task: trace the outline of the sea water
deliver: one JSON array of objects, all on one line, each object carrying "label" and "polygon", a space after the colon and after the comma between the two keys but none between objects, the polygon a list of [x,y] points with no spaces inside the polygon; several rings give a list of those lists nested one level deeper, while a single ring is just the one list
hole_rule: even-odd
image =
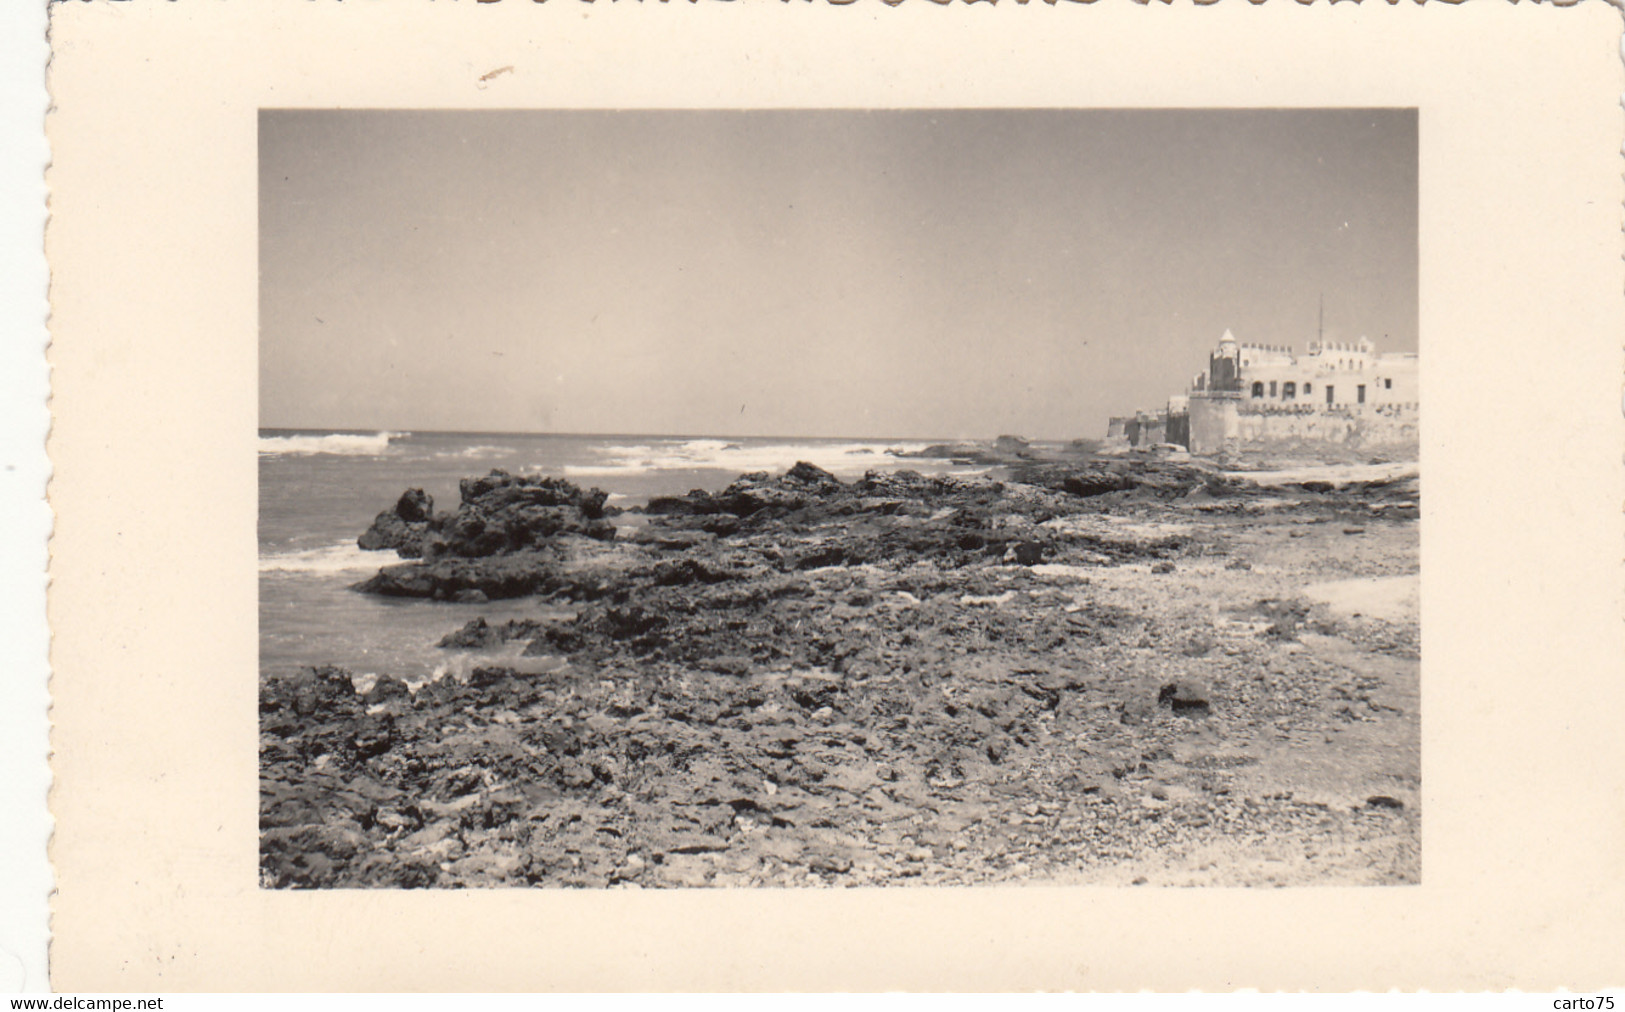
[{"label": "sea water", "polygon": [[401,562],[393,552],[363,552],[355,542],[379,512],[391,508],[405,488],[422,488],[432,496],[437,510],[456,510],[459,480],[500,468],[511,473],[560,477],[609,492],[611,504],[630,508],[658,495],[679,495],[697,487],[717,492],[744,472],[780,473],[804,459],[850,481],[869,470],[913,469],[924,473],[975,472],[948,462],[895,456],[923,448],[920,442],[807,439],[602,436],[420,432],[346,432],[269,430],[259,432],[260,667],[262,676],[330,663],[352,670],[361,686],[384,673],[415,683],[482,664],[516,662],[523,643],[481,653],[437,650],[438,639],[478,615],[493,623],[568,613],[530,598],[468,605],[366,595],[349,589],[384,566]]}]

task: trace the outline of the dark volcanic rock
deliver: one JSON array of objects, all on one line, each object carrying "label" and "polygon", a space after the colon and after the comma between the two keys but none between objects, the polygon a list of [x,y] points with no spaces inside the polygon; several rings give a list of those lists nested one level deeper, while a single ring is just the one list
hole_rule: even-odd
[{"label": "dark volcanic rock", "polygon": [[1062,479],[1061,487],[1064,491],[1083,497],[1092,497],[1118,491],[1126,491],[1134,487],[1133,480],[1127,476],[1101,472],[1069,475]]},{"label": "dark volcanic rock", "polygon": [[1130,462],[1094,463],[1066,465],[1017,463],[1010,470],[1017,480],[1085,498],[1092,498],[1115,493],[1134,493],[1132,498],[1142,500],[1171,500],[1195,496],[1222,498],[1261,494],[1257,485],[1215,472],[1210,465],[1171,461],[1139,460]]},{"label": "dark volcanic rock", "polygon": [[421,488],[412,488],[403,493],[395,507],[395,513],[402,520],[408,523],[428,522],[434,514],[432,497]]},{"label": "dark volcanic rock", "polygon": [[[819,490],[803,488],[799,483],[774,482],[763,472],[743,476],[728,487],[717,499],[724,510],[741,518],[755,517],[755,521],[780,517],[809,505]],[[763,512],[766,516],[755,516]]]},{"label": "dark volcanic rock", "polygon": [[809,570],[845,564],[850,560],[846,551],[841,545],[827,545],[786,558],[787,569],[802,570]]},{"label": "dark volcanic rock", "polygon": [[707,490],[695,489],[683,497],[652,497],[642,511],[647,514],[652,515],[686,516],[691,515],[709,515],[721,512],[722,508]]},{"label": "dark volcanic rock", "polygon": [[391,511],[380,514],[358,543],[364,548],[393,548],[405,558],[423,558],[424,565],[388,567],[353,589],[389,596],[423,597],[472,603],[565,589],[571,582],[557,580],[552,559],[544,555],[559,539],[573,536],[608,542],[616,537],[616,527],[606,518],[607,493],[598,489],[584,490],[563,479],[517,476],[496,469],[483,478],[468,478],[460,482],[460,506],[454,514],[433,514],[433,500],[419,488],[406,491]]},{"label": "dark volcanic rock", "polygon": [[[409,494],[390,511],[395,523],[422,526],[422,562],[388,567],[365,589],[449,601],[543,593],[574,601],[572,617],[539,609],[511,622],[475,618],[440,641],[447,648],[517,647],[551,659],[446,676],[416,687],[382,676],[360,697],[346,672],[328,667],[266,678],[260,697],[260,882],[265,888],[607,886],[970,884],[1113,873],[1247,835],[1281,841],[1301,827],[1322,855],[1333,833],[1314,828],[1326,816],[1370,834],[1406,831],[1411,784],[1385,777],[1347,793],[1369,805],[1328,814],[1259,791],[1233,771],[1285,734],[1358,718],[1371,731],[1399,719],[1397,709],[1374,706],[1375,684],[1348,681],[1335,703],[1374,703],[1355,715],[1329,717],[1316,679],[1347,675],[1280,641],[1304,616],[1297,600],[1259,601],[1208,624],[1211,599],[1249,601],[1277,586],[1273,576],[1183,560],[1272,559],[1266,528],[1247,517],[1249,491],[1179,461],[1014,462],[1006,481],[897,472],[844,481],[812,465],[741,477],[722,491],[653,500],[626,544],[590,541],[608,501],[565,482],[494,474],[465,481],[455,514]],[[1311,498],[1330,535],[1359,516],[1374,550],[1391,525],[1350,492]],[[1182,560],[1167,577],[1086,578],[1085,569]],[[444,633],[486,609],[445,608]],[[1370,490],[1411,509],[1415,490]]]},{"label": "dark volcanic rock", "polygon": [[699,528],[718,537],[725,537],[738,532],[742,525],[738,518],[730,514],[720,514],[704,517],[699,523]]},{"label": "dark volcanic rock", "polygon": [[810,463],[801,461],[788,470],[784,476],[785,482],[793,482],[798,484],[823,486],[827,489],[835,489],[841,486],[840,481],[831,473]]},{"label": "dark volcanic rock", "polygon": [[497,626],[490,626],[483,616],[468,622],[460,629],[443,637],[436,645],[441,648],[476,649],[487,649],[514,640],[532,640],[547,630],[549,624],[532,620],[512,620]]},{"label": "dark volcanic rock", "polygon": [[740,519],[755,517],[758,521],[768,517],[755,515],[767,510],[767,516],[778,516],[807,506],[820,496],[840,491],[845,486],[829,472],[805,462],[799,462],[776,480],[763,471],[744,474],[716,496],[698,488],[682,497],[655,497],[645,508],[646,514],[671,517],[715,517],[712,521],[702,524],[700,529],[723,536],[738,532]]},{"label": "dark volcanic rock", "polygon": [[373,718],[368,718],[361,723],[352,737],[352,744],[358,757],[363,759],[382,754],[392,746],[395,740],[393,719],[386,714]]},{"label": "dark volcanic rock", "polygon": [[574,534],[607,541],[615,537],[615,527],[605,519],[607,494],[597,489],[585,491],[562,479],[517,477],[497,469],[483,478],[464,479],[460,484],[460,504],[457,513],[434,515],[432,498],[421,489],[408,489],[392,510],[381,513],[357,542],[364,550],[395,549],[402,557],[435,560],[448,556],[479,558],[536,548],[561,535]]},{"label": "dark volcanic rock", "polygon": [[260,688],[260,709],[262,714],[292,713],[300,717],[308,717],[327,710],[343,716],[352,713],[358,708],[358,701],[350,673],[338,667],[324,666],[319,668],[307,668],[292,676],[271,676]]},{"label": "dark volcanic rock", "polygon": [[433,507],[433,499],[421,489],[413,488],[403,493],[393,509],[379,513],[368,530],[358,538],[358,546],[364,550],[395,550],[403,558],[416,558],[422,554],[424,538],[429,534]]},{"label": "dark volcanic rock", "polygon": [[691,549],[709,542],[715,537],[706,531],[664,525],[650,525],[639,529],[632,539],[635,543],[663,550],[681,551]]},{"label": "dark volcanic rock", "polygon": [[1022,481],[1081,497],[1094,497],[1116,492],[1129,491],[1136,487],[1136,481],[1123,465],[1039,465],[1024,464],[1014,468],[1015,477]]},{"label": "dark volcanic rock", "polygon": [[720,568],[693,558],[685,558],[675,561],[659,563],[653,570],[653,582],[658,586],[684,586],[697,583],[709,584],[722,582],[737,578],[736,574],[729,570]]},{"label": "dark volcanic rock", "polygon": [[352,587],[357,591],[385,596],[411,597],[450,601],[462,592],[478,590],[491,600],[504,599],[537,594],[556,594],[579,599],[592,599],[610,592],[616,585],[613,575],[597,572],[566,572],[559,567],[556,557],[546,552],[526,551],[480,559],[446,557],[431,563],[404,564],[386,567],[373,577]]},{"label": "dark volcanic rock", "polygon": [[1192,681],[1179,681],[1162,686],[1158,694],[1158,704],[1168,708],[1175,713],[1187,716],[1205,716],[1211,711],[1210,694],[1204,686]]},{"label": "dark volcanic rock", "polygon": [[405,683],[388,675],[382,675],[376,681],[372,687],[365,695],[365,701],[370,705],[388,701],[394,699],[410,699],[410,691]]}]

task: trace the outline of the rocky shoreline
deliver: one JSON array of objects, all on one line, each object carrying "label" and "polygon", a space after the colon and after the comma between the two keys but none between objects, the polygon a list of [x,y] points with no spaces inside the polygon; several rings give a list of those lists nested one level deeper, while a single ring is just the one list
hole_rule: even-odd
[{"label": "rocky shoreline", "polygon": [[1416,578],[1418,486],[1414,477],[1265,487],[1196,460],[1045,458],[1021,448],[994,477],[958,478],[877,472],[847,483],[807,463],[619,513],[600,490],[498,472],[464,481],[456,511],[440,513],[422,491],[410,490],[361,537],[361,545],[401,556],[357,591],[465,602],[537,596],[537,617],[448,629],[441,649],[478,651],[519,642],[541,669],[490,665],[414,687],[386,676],[363,688],[335,667],[266,679],[261,690],[261,876],[266,887],[749,886],[1024,883],[1369,884],[1419,881],[1418,630],[1413,613],[1378,617],[1335,610],[1307,592],[1325,581]]}]

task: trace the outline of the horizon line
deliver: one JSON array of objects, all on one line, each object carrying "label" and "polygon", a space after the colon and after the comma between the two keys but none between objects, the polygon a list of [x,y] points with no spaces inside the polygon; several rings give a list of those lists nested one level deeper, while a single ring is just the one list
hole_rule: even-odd
[{"label": "horizon line", "polygon": [[793,440],[800,439],[875,442],[919,442],[936,443],[993,441],[1009,437],[1031,442],[1070,442],[1094,438],[1085,436],[1059,437],[1029,436],[1013,433],[984,436],[871,436],[867,435],[667,433],[645,432],[573,432],[555,431],[434,429],[413,427],[393,428],[258,426],[257,433],[277,432],[311,434],[378,435],[386,434],[411,435],[503,436],[540,437],[693,439],[729,440]]}]

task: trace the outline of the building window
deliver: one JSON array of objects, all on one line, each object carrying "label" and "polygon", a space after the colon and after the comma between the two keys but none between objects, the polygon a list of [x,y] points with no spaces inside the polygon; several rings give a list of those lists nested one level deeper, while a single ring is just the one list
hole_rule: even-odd
[{"label": "building window", "polygon": [[[1282,393],[1282,400],[1288,400],[1295,399],[1296,393],[1296,382],[1288,381],[1283,384]],[[1307,383],[1305,389],[1307,390]]]},{"label": "building window", "polygon": [[1256,381],[1252,385],[1251,394],[1253,398],[1262,398],[1264,395],[1264,386],[1262,382]]},{"label": "building window", "polygon": [[1304,384],[1303,392],[1307,395],[1312,393],[1312,383],[1307,381]]},{"label": "building window", "polygon": [[1392,379],[1384,379],[1384,389],[1392,389]]},{"label": "building window", "polygon": [[1325,396],[1326,404],[1329,406],[1333,405],[1334,401],[1334,391],[1335,387],[1331,385],[1327,385],[1325,388]]},{"label": "building window", "polygon": [[1269,397],[1274,398],[1277,396],[1277,381],[1270,381],[1269,386]]},{"label": "building window", "polygon": [[1363,384],[1357,386],[1357,403],[1362,404],[1366,403],[1366,386]]}]

